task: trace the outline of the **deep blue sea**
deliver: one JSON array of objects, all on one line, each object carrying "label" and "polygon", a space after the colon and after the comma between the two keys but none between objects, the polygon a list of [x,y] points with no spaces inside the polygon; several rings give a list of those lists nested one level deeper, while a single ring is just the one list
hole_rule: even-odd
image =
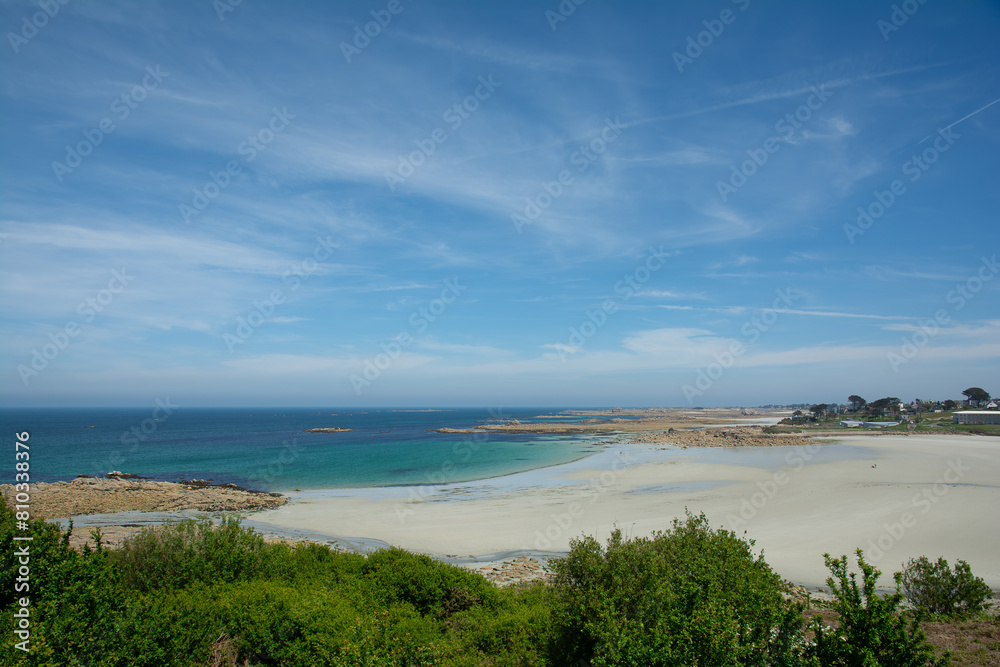
[{"label": "deep blue sea", "polygon": [[[0,409],[0,426],[12,444],[15,432],[29,431],[31,481],[36,482],[66,481],[80,475],[103,475],[113,470],[165,481],[200,479],[274,491],[438,484],[490,478],[572,461],[602,450],[599,436],[547,436],[498,433],[446,434],[432,432],[440,427],[463,428],[498,417],[531,421],[538,415],[553,414],[560,409],[505,409],[500,413],[482,408],[426,411],[385,409],[181,408],[155,411],[151,408],[81,408],[73,409]],[[0,483],[12,483],[14,475],[14,447],[1,465]],[[305,433],[305,429],[321,427],[350,428],[354,431],[339,433]]]}]

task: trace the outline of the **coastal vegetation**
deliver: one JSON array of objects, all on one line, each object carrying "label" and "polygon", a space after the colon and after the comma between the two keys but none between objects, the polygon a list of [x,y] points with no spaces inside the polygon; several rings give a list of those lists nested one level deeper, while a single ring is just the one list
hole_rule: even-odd
[{"label": "coastal vegetation", "polygon": [[843,405],[821,403],[809,406],[807,411],[795,410],[791,417],[781,419],[776,425],[765,427],[764,432],[770,434],[807,434],[811,432],[831,430],[846,430],[852,426],[844,426],[840,422],[847,419],[871,423],[886,422],[878,427],[879,431],[896,432],[938,433],[988,435],[1000,435],[1000,424],[957,424],[953,422],[954,411],[972,409],[997,410],[996,401],[991,401],[990,393],[979,387],[970,387],[961,392],[966,399],[963,403],[950,399],[942,401],[924,400],[917,399],[907,404],[893,395],[868,402],[860,395],[853,394],[848,397],[848,403]]},{"label": "coastal vegetation", "polygon": [[896,420],[901,418],[911,422],[919,422],[923,416],[940,416],[942,412],[947,412],[950,420],[952,411],[967,409],[997,409],[996,401],[991,401],[991,394],[980,387],[970,387],[960,392],[965,398],[964,402],[951,399],[941,401],[918,399],[905,403],[895,396],[888,396],[870,402],[856,394],[849,395],[847,404],[801,404],[787,407],[797,407],[808,408],[809,416],[801,410],[795,410],[793,417],[795,421],[829,421],[838,419],[845,415],[868,420]]},{"label": "coastal vegetation", "polygon": [[[863,579],[859,589],[845,558],[827,558],[837,620],[817,616],[805,624],[802,602],[789,598],[786,585],[745,537],[709,525],[704,515],[688,515],[660,533],[629,539],[617,530],[605,546],[588,536],[575,540],[550,583],[497,587],[475,572],[395,548],[365,556],[334,551],[324,545],[269,543],[231,517],[218,524],[185,522],[149,529],[111,550],[95,535],[96,548],[72,549],[66,531],[38,519],[20,527],[6,504],[0,510],[0,535],[5,561],[0,577],[4,664],[45,665],[335,665],[451,665],[455,667],[521,665],[939,665],[948,661],[936,654],[919,627],[920,613],[900,612],[901,592],[882,598],[873,593],[880,573],[857,555]],[[15,536],[30,536],[30,587],[16,594]],[[17,650],[15,609],[29,596],[30,651]],[[941,567],[922,568],[908,569],[907,591],[921,581],[946,582]],[[965,564],[950,575],[975,584]],[[970,606],[965,615],[982,613]]]},{"label": "coastal vegetation", "polygon": [[958,617],[962,618],[984,611],[991,596],[991,590],[982,579],[974,576],[968,563],[959,559],[953,571],[945,559],[941,558],[932,563],[927,557],[923,556],[909,561],[900,576],[900,582],[907,600],[914,606],[934,615]]},{"label": "coastal vegetation", "polygon": [[[915,422],[904,422],[894,425],[888,424],[878,427],[877,432],[887,434],[903,434],[907,433],[920,434],[955,435],[967,434],[976,435],[1000,435],[1000,425],[986,424],[953,424],[951,411],[925,417]],[[766,426],[761,429],[763,434],[776,435],[816,435],[827,432],[840,432],[857,434],[859,429],[839,425],[840,419],[831,417],[814,422],[799,422],[786,419],[776,425]],[[864,433],[872,433],[872,429],[864,429]]]}]

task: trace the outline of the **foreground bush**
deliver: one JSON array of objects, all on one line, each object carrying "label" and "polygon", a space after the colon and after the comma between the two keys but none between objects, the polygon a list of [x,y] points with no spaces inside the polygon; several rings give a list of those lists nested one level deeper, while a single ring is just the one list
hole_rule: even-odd
[{"label": "foreground bush", "polygon": [[499,600],[495,608],[477,607],[451,617],[446,624],[456,641],[455,650],[445,664],[461,667],[483,666],[498,667],[543,667],[550,664],[546,657],[545,648],[550,642],[552,631],[551,599],[552,587],[541,582],[497,589]]},{"label": "foreground bush", "polygon": [[[127,542],[123,549],[70,549],[67,533],[39,520],[17,528],[11,510],[0,506],[0,545],[3,551],[0,665],[173,666],[357,666],[544,667],[548,665],[723,665],[896,666],[939,665],[914,620],[899,614],[900,593],[881,599],[874,592],[879,572],[859,558],[864,584],[859,588],[844,559],[827,559],[842,627],[834,631],[814,623],[815,645],[806,644],[799,608],[782,601],[781,581],[752,549],[753,543],[724,530],[711,530],[704,515],[674,521],[671,530],[628,541],[617,530],[604,548],[589,536],[573,542],[571,554],[556,564],[557,582],[497,588],[479,574],[398,549],[381,550],[367,557],[338,553],[318,544],[269,544],[233,519],[217,525],[185,523],[155,528]],[[31,653],[15,650],[15,536],[31,534]]]},{"label": "foreground bush", "polygon": [[[108,561],[108,552],[98,540],[96,550],[88,547],[78,550],[69,547],[69,530],[63,531],[56,525],[40,520],[27,521],[25,527],[15,529],[12,510],[0,502],[0,546],[4,554],[0,582],[4,583],[2,598],[4,608],[0,623],[0,636],[4,637],[0,650],[0,664],[14,664],[14,660],[28,658],[15,664],[44,665],[115,664],[106,660],[121,646],[116,624],[125,612],[123,596],[113,582],[113,573]],[[13,646],[20,638],[15,635],[14,611],[19,597],[27,597],[30,622],[30,653],[26,654]],[[30,571],[21,589],[15,589],[14,578],[20,566],[14,551],[28,544]],[[14,536],[31,537],[30,541],[15,541]]]},{"label": "foreground bush", "polygon": [[833,558],[828,554],[824,555],[825,561],[833,576],[826,581],[836,597],[834,608],[838,613],[840,625],[837,629],[826,628],[818,618],[814,622],[815,642],[806,653],[814,664],[825,666],[864,667],[883,665],[898,667],[944,667],[950,664],[950,658],[946,655],[938,660],[919,625],[919,619],[913,616],[908,620],[898,612],[903,596],[899,590],[901,574],[895,574],[896,593],[883,597],[878,596],[875,591],[880,572],[864,560],[863,552],[859,549],[857,553],[858,566],[862,574],[862,584],[859,589],[855,572],[848,572],[848,557]]},{"label": "foreground bush", "polygon": [[390,548],[370,554],[361,570],[372,584],[384,603],[409,603],[421,614],[431,614],[441,617],[465,610],[478,604],[493,606],[497,598],[496,587],[479,574],[463,568],[442,564],[423,554],[414,554],[399,548]]},{"label": "foreground bush", "polygon": [[127,589],[145,592],[161,588],[182,588],[195,582],[231,582],[255,577],[261,570],[267,545],[261,536],[239,525],[239,520],[233,517],[224,517],[220,523],[214,525],[206,520],[199,522],[189,520],[145,530],[125,542],[112,556],[117,574]]},{"label": "foreground bush", "polygon": [[711,529],[705,516],[688,514],[686,521],[675,520],[670,531],[654,533],[651,538],[624,539],[620,530],[615,530],[604,549],[591,536],[572,541],[570,556],[558,563],[554,612],[557,636],[552,651],[554,664],[629,665],[652,667],[658,665],[788,665],[797,663],[794,653],[802,625],[800,612],[783,602],[781,580],[761,558],[752,554],[753,541],[742,539],[728,531]]},{"label": "foreground bush", "polygon": [[945,559],[939,558],[935,564],[923,556],[917,559],[911,559],[901,573],[901,585],[907,600],[915,607],[920,608],[931,614],[965,617],[983,611],[992,594],[991,590],[982,579],[974,576],[968,563],[963,560],[957,562],[953,572]]},{"label": "foreground bush", "polygon": [[219,654],[221,664],[279,665],[290,667],[365,665],[408,666],[433,664],[436,650],[434,642],[442,636],[435,620],[422,617],[406,604],[373,609],[358,605],[333,591],[319,590],[308,584],[293,586],[269,580],[207,586],[199,583],[185,589],[145,597],[123,630],[121,655],[128,655],[130,667],[156,667],[160,665],[206,665],[209,654]]}]

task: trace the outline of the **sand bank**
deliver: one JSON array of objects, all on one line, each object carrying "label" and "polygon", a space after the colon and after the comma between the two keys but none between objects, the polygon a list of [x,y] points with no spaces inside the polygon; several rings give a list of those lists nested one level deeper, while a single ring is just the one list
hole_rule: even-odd
[{"label": "sand bank", "polygon": [[[567,410],[558,414],[540,415],[541,419],[551,420],[546,422],[522,422],[517,419],[484,423],[471,428],[441,428],[432,430],[442,433],[471,433],[484,432],[555,434],[569,434],[629,432],[666,432],[672,429],[702,427],[712,424],[726,424],[735,422],[776,423],[790,413],[783,411],[753,411],[726,409],[687,410],[672,408],[656,408],[658,409]],[[580,419],[572,422],[554,421],[562,419]]]},{"label": "sand bank", "polygon": [[994,590],[1000,588],[1000,450],[1000,438],[925,435],[868,437],[849,434],[833,445],[821,440],[793,447],[724,449],[663,447],[642,444],[619,447],[579,462],[495,480],[380,493],[340,491],[334,496],[304,495],[285,506],[257,513],[254,519],[284,528],[310,530],[321,534],[373,538],[416,551],[438,554],[482,554],[526,549],[547,552],[568,550],[570,539],[588,533],[604,541],[616,524],[628,534],[641,536],[665,528],[686,509],[706,513],[712,523],[748,534],[764,552],[766,560],[783,576],[804,585],[822,585],[827,575],[822,553],[845,554],[864,547],[871,561],[889,574],[911,557],[922,555],[967,560]]}]

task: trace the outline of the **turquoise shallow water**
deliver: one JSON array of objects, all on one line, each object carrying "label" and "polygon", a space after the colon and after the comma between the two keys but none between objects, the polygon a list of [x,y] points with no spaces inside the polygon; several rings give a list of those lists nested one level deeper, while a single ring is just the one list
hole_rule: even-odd
[{"label": "turquoise shallow water", "polygon": [[[197,478],[277,491],[438,484],[490,478],[568,462],[602,450],[597,437],[588,436],[548,436],[505,434],[444,434],[431,432],[440,427],[463,428],[498,416],[528,421],[551,410],[534,408],[494,410],[461,409],[436,411],[257,408],[253,409],[6,409],[0,411],[3,433],[30,432],[32,482],[67,480],[81,474],[104,474],[113,470],[169,481]],[[334,427],[355,429],[345,433],[305,433],[305,428]],[[13,482],[13,455],[2,476],[3,483]]]}]

